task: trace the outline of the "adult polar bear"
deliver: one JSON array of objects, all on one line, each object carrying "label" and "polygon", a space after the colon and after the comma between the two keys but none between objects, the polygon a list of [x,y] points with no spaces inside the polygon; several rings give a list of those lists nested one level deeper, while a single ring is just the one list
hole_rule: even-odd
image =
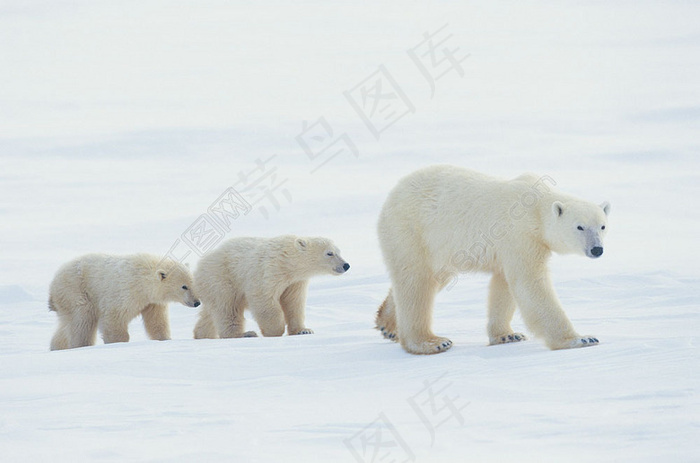
[{"label": "adult polar bear", "polygon": [[480,271],[492,273],[488,305],[488,333],[491,345],[524,340],[526,336],[512,331],[510,324],[517,304],[528,327],[536,336],[542,337],[551,349],[575,348],[597,344],[597,338],[577,334],[563,310],[554,290],[548,273],[547,262],[552,252],[582,254],[595,259],[602,254],[609,203],[596,205],[559,192],[550,186],[556,183],[550,178],[527,174],[508,181],[498,180],[473,171],[452,166],[431,166],[417,171],[403,178],[390,193],[381,212],[378,225],[379,241],[393,285],[377,314],[377,326],[387,338],[399,341],[406,351],[416,354],[435,354],[451,348],[451,341],[432,332],[432,314],[435,295],[459,272]]}]

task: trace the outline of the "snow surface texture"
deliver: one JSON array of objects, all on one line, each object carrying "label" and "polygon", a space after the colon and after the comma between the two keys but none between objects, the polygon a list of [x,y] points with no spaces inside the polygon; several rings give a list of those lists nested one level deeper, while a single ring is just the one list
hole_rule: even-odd
[{"label": "snow surface texture", "polygon": [[[700,271],[698,243],[700,72],[697,2],[550,2],[536,7],[527,2],[434,3],[370,2],[355,6],[320,1],[290,2],[41,1],[11,0],[0,3],[0,460],[5,461],[325,461],[365,462],[564,461],[696,461],[700,460],[698,388]],[[433,163],[453,163],[507,178],[528,171],[551,175],[563,190],[597,202],[612,202],[609,233],[603,258],[554,257],[552,276],[566,311],[580,333],[598,336],[600,346],[552,353],[537,340],[488,348],[485,330],[486,275],[465,275],[436,301],[435,331],[455,342],[450,352],[430,357],[410,356],[372,329],[374,312],[390,287],[376,242],[375,221],[383,199],[400,176]],[[184,251],[190,225],[213,220],[209,207],[232,186],[253,208],[219,229],[219,236],[306,234],[331,236],[352,266],[347,275],[312,280],[307,306],[308,336],[194,341],[195,310],[171,305],[172,342],[148,341],[138,318],[130,325],[131,342],[56,352],[47,350],[57,319],[46,307],[47,287],[58,265],[79,254],[95,251],[116,253]],[[382,82],[382,105],[374,109],[371,90]],[[438,65],[433,66],[424,34],[432,35]],[[517,317],[513,328],[528,332]],[[446,47],[455,59],[442,61]]]}]

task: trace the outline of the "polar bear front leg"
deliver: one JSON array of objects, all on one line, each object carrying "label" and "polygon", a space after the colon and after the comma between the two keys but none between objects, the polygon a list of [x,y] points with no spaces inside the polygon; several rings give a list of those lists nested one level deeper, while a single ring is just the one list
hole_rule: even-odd
[{"label": "polar bear front leg", "polygon": [[[130,338],[128,331],[128,320],[126,320],[122,317],[112,315],[111,317],[109,315],[100,320],[100,331],[102,332],[102,336],[105,343],[128,342]],[[116,313],[120,309],[116,309],[111,312]]]},{"label": "polar bear front leg", "polygon": [[505,278],[503,274],[495,272],[491,279],[490,283],[488,305],[488,325],[487,330],[489,337],[489,344],[492,345],[509,343],[523,341],[528,338],[522,333],[514,333],[511,327],[511,323],[516,307],[516,303]]},{"label": "polar bear front leg", "polygon": [[152,340],[171,340],[168,308],[166,304],[149,304],[141,313],[144,326],[147,333]]},{"label": "polar bear front leg", "polygon": [[507,277],[508,283],[521,310],[524,321],[536,336],[542,337],[549,348],[553,350],[592,346],[598,344],[598,339],[591,336],[581,336],[574,330],[573,326],[563,310],[554,289],[546,267],[543,265],[534,271],[524,272],[511,272]]},{"label": "polar bear front leg", "polygon": [[280,302],[286,322],[288,335],[313,334],[313,330],[305,327],[305,306],[307,294],[308,281],[301,281],[293,284],[286,288],[280,298]]},{"label": "polar bear front leg", "polygon": [[261,330],[263,336],[283,336],[285,329],[285,322],[284,315],[280,302],[272,298],[259,295],[250,298],[250,309],[254,318]]},{"label": "polar bear front leg", "polygon": [[410,275],[393,280],[392,293],[395,303],[397,329],[400,343],[407,352],[415,354],[434,354],[443,352],[452,347],[452,342],[447,338],[436,336],[432,330],[432,319],[434,300],[438,288],[437,283],[429,271],[421,272],[417,269],[413,268]]}]

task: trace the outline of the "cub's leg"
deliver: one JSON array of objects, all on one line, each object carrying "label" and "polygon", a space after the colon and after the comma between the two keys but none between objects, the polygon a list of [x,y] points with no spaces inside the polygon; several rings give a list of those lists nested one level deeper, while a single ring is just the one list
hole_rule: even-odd
[{"label": "cub's leg", "polygon": [[285,318],[288,335],[309,334],[313,334],[313,330],[305,327],[305,306],[307,295],[308,281],[301,281],[288,286],[280,297],[280,304]]},{"label": "cub's leg", "polygon": [[97,310],[92,303],[85,301],[79,306],[75,306],[73,311],[66,326],[66,331],[68,335],[69,343],[69,348],[74,348],[94,345],[96,341],[98,322]]},{"label": "cub's leg", "polygon": [[128,324],[130,320],[126,320],[125,317],[120,316],[123,309],[119,308],[114,308],[104,312],[105,314],[100,320],[100,330],[105,343],[128,342],[130,338],[128,331]]},{"label": "cub's leg", "polygon": [[234,296],[225,300],[219,298],[210,304],[208,310],[220,338],[229,338],[252,337],[258,336],[255,332],[251,331],[245,332],[245,319],[244,314],[247,303],[246,298],[235,294]]},{"label": "cub's leg", "polygon": [[203,306],[199,312],[199,317],[194,329],[194,339],[213,339],[218,338],[217,332],[209,310],[207,306]]},{"label": "cub's leg", "polygon": [[250,305],[250,309],[264,336],[283,336],[285,329],[285,322],[283,310],[278,300],[272,297],[261,294],[257,294],[249,298]]},{"label": "cub's leg", "polygon": [[151,340],[171,340],[168,308],[166,304],[149,304],[141,313],[144,326]]},{"label": "cub's leg", "polygon": [[59,315],[59,325],[51,341],[50,350],[61,350],[69,348],[69,335],[68,331],[70,323],[67,316]]},{"label": "cub's leg", "polygon": [[514,333],[511,327],[511,323],[516,307],[516,303],[504,276],[500,273],[496,273],[491,277],[488,304],[488,325],[487,329],[489,337],[490,345],[500,344],[523,341],[527,339],[525,335],[521,333]]}]

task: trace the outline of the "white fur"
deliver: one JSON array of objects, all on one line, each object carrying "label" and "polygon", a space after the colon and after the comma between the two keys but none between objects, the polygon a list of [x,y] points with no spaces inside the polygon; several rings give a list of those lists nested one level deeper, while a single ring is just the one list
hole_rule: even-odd
[{"label": "white fur", "polygon": [[89,254],[64,264],[57,272],[50,286],[49,309],[58,312],[59,326],[51,342],[51,350],[55,350],[94,345],[98,327],[106,343],[129,341],[128,323],[140,314],[143,318],[144,325],[151,339],[162,340],[171,339],[167,307],[168,302],[179,302],[192,307],[199,304],[193,290],[192,276],[188,268],[183,265],[172,262],[167,265],[157,256],[146,254],[123,256],[114,256],[103,254]]},{"label": "white fur", "polygon": [[282,336],[286,326],[289,335],[313,333],[304,326],[306,294],[309,277],[321,274],[343,274],[349,266],[341,257],[338,249],[330,240],[323,238],[304,238],[288,235],[272,238],[234,238],[223,243],[200,260],[194,274],[203,304],[194,332],[194,338],[226,338],[255,336],[254,332],[245,332],[244,310],[250,309],[264,336]]},{"label": "white fur", "polygon": [[393,285],[378,314],[377,325],[389,339],[398,339],[408,352],[422,354],[442,352],[451,346],[451,342],[432,333],[432,314],[435,295],[460,272],[484,271],[493,275],[490,287],[488,309],[488,334],[492,344],[522,340],[524,336],[511,330],[510,323],[517,304],[529,329],[554,349],[578,347],[597,343],[597,339],[578,335],[562,309],[549,278],[547,263],[552,251],[559,253],[573,253],[595,257],[591,252],[602,252],[609,203],[599,206],[556,191],[552,178],[526,174],[509,181],[495,179],[473,171],[451,166],[433,166],[415,172],[402,179],[390,193],[382,209],[378,226],[380,244]]}]

